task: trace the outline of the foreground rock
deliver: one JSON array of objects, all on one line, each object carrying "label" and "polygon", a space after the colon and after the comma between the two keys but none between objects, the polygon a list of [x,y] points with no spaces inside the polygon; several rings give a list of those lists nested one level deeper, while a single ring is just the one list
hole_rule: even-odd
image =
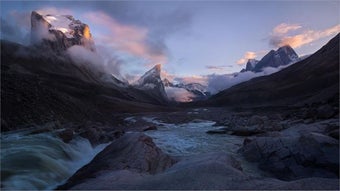
[{"label": "foreground rock", "polygon": [[220,189],[224,190],[233,189],[316,189],[339,189],[339,182],[337,179],[315,178],[311,178],[288,182],[270,178],[254,178],[247,175],[243,172],[239,162],[229,155],[225,153],[207,153],[185,158],[163,172],[154,175],[136,172],[127,169],[113,170],[106,170],[95,174],[92,179],[87,179],[69,188],[75,190],[120,190],[124,189],[133,190],[137,189],[142,190],[197,190],[195,189],[203,190]]},{"label": "foreground rock", "polygon": [[[149,190],[171,190],[180,189],[188,190],[201,189],[205,190],[216,189],[286,189],[339,189],[339,180],[328,178],[308,178],[287,182],[273,178],[259,177],[253,177],[245,172],[243,172],[242,164],[233,157],[228,154],[222,152],[201,154],[180,158],[177,163],[169,156],[165,154],[153,143],[151,138],[140,133],[128,133],[115,141],[100,153],[87,165],[82,168],[63,185],[57,189],[85,190],[120,190],[124,189],[132,190],[136,189]],[[252,144],[252,141],[247,144]]]},{"label": "foreground rock", "polygon": [[[95,157],[89,164],[78,170],[76,174],[69,179],[66,184],[63,185],[57,188],[60,189],[68,189],[75,185],[92,178],[99,176],[105,172],[125,171],[127,170],[132,173],[140,173],[153,174],[161,172],[175,163],[175,160],[170,157],[162,152],[153,142],[151,138],[143,134],[139,133],[131,133],[125,135],[114,141]],[[101,186],[99,185],[95,184],[95,186]],[[98,178],[95,179],[95,183]]]},{"label": "foreground rock", "polygon": [[222,128],[207,131],[206,133],[211,134],[227,134],[241,136],[250,136],[264,133],[274,131],[278,131],[284,129],[286,126],[285,122],[280,120],[282,120],[281,116],[274,116],[274,115],[269,117],[265,116],[260,116],[256,115],[250,116],[245,116],[233,115],[229,117],[228,117],[221,121],[217,122],[215,126],[225,126]]},{"label": "foreground rock", "polygon": [[292,128],[294,130],[287,129],[287,131],[270,136],[269,134],[265,137],[258,137],[251,139],[247,138],[244,143],[244,145],[240,150],[245,158],[249,161],[259,163],[259,168],[272,173],[277,178],[285,180],[293,180],[301,178],[312,177],[339,178],[339,140],[330,137],[320,133],[324,131],[317,127],[312,127],[306,126],[301,128],[296,127],[296,129]]}]

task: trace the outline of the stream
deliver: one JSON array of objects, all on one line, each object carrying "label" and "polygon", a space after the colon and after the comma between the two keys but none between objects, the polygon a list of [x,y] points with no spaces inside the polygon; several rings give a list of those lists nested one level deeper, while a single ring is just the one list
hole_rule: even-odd
[{"label": "stream", "polygon": [[71,176],[80,168],[92,160],[97,153],[104,149],[107,144],[98,146],[93,148],[88,140],[80,137],[77,137],[69,143],[65,143],[52,132],[48,133],[30,134],[30,131],[25,130],[23,131],[1,133],[1,189],[16,190],[53,190],[57,185],[61,184]]},{"label": "stream", "polygon": [[188,123],[177,124],[165,123],[152,117],[142,117],[146,121],[155,124],[159,130],[148,131],[144,133],[151,137],[155,143],[164,152],[171,156],[180,157],[189,157],[192,155],[213,152],[224,152],[232,156],[240,162],[243,169],[243,172],[253,177],[260,177],[267,176],[267,174],[259,169],[256,164],[246,161],[237,151],[243,145],[244,137],[225,134],[207,134],[207,130],[222,128],[217,126],[212,126],[216,123],[212,121],[196,119]]}]

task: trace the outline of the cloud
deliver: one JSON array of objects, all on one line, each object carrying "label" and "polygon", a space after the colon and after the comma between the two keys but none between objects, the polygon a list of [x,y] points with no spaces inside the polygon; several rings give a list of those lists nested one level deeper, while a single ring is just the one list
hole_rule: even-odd
[{"label": "cloud", "polygon": [[236,63],[239,65],[242,65],[246,63],[249,59],[253,59],[257,57],[257,54],[254,52],[249,51],[245,53],[243,57],[244,58],[239,59]]},{"label": "cloud", "polygon": [[164,52],[150,46],[148,39],[149,30],[147,28],[119,23],[119,22],[107,14],[103,12],[90,12],[85,14],[85,18],[103,28],[107,29],[109,31],[107,33],[103,33],[96,37],[96,42],[107,45],[115,50],[130,54],[130,55],[146,59],[147,65],[163,64],[167,62],[167,58]]},{"label": "cloud", "polygon": [[72,11],[69,9],[62,8],[48,7],[44,7],[35,11],[42,15],[48,15],[46,14],[57,15],[73,15],[73,11]]},{"label": "cloud", "polygon": [[207,65],[206,68],[210,70],[225,70],[225,68],[230,67],[232,66],[221,66]]},{"label": "cloud", "polygon": [[1,38],[4,39],[21,44],[28,45],[30,42],[30,13],[27,12],[11,11],[5,15],[1,17],[1,28],[0,26],[1,32]]},{"label": "cloud", "polygon": [[235,74],[231,74],[217,75],[216,74],[208,75],[206,79],[208,85],[207,90],[213,94],[215,94],[221,91],[231,87],[235,85],[249,80],[256,77],[268,75],[279,71],[284,68],[288,67],[290,65],[287,65],[276,68],[270,67],[264,68],[262,72],[255,73],[250,71]]},{"label": "cloud", "polygon": [[169,87],[165,87],[165,90],[167,95],[169,99],[174,100],[178,102],[188,102],[192,101],[195,96],[194,94],[182,88]]},{"label": "cloud", "polygon": [[179,77],[174,78],[174,80],[175,82],[187,84],[192,83],[199,83],[203,85],[207,85],[207,78],[206,76],[196,75],[191,75],[193,76]]},{"label": "cloud", "polygon": [[289,31],[293,31],[301,28],[303,27],[298,24],[292,24],[282,23],[280,24],[273,29],[273,34],[276,35],[285,34],[289,32]]},{"label": "cloud", "polygon": [[83,65],[88,67],[91,68],[95,67],[96,68],[101,71],[104,71],[104,64],[102,57],[98,54],[87,49],[82,46],[75,45],[67,49],[67,53],[69,54],[73,62],[79,65]]},{"label": "cloud", "polygon": [[293,35],[289,35],[288,32],[294,30],[302,28],[297,26],[289,28],[289,27],[284,29],[280,32],[277,31],[280,25],[283,25],[281,24],[279,25],[273,29],[273,33],[270,38],[269,44],[275,47],[280,47],[285,45],[289,45],[294,48],[298,48],[305,45],[313,42],[322,38],[330,36],[335,35],[340,32],[340,25],[336,25],[332,27],[322,30],[305,30],[299,33]]}]

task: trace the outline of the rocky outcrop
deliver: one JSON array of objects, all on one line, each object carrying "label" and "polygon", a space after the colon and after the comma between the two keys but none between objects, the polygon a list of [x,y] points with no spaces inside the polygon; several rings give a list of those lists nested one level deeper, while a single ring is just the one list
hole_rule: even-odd
[{"label": "rocky outcrop", "polygon": [[70,188],[75,185],[85,180],[95,176],[99,175],[104,172],[113,171],[127,170],[131,172],[153,174],[159,173],[163,171],[174,164],[175,160],[170,157],[162,152],[154,143],[151,138],[143,134],[139,133],[130,133],[125,135],[114,141],[95,157],[90,163],[79,170],[64,185],[59,187],[58,189],[65,189]]},{"label": "rocky outcrop", "polygon": [[114,171],[108,170],[94,176],[97,178],[87,179],[71,187],[72,190],[240,190],[253,190],[254,188],[262,190],[273,189],[279,189],[283,190],[290,189],[304,189],[308,190],[313,189],[339,189],[339,180],[335,179],[317,178],[310,178],[287,182],[271,178],[256,178],[248,176],[243,172],[240,163],[231,156],[222,152],[216,153],[208,153],[196,155],[184,158],[163,172],[155,175],[143,174],[126,170],[118,170]]},{"label": "rocky outcrop", "polygon": [[286,135],[283,134],[278,136],[257,137],[252,139],[246,139],[243,146],[240,151],[247,160],[253,162],[258,162],[260,169],[270,172],[277,178],[285,180],[292,180],[309,177],[339,178],[339,144],[338,140],[320,133],[312,132],[297,135],[290,134]]},{"label": "rocky outcrop", "polygon": [[63,51],[74,45],[79,45],[84,47],[92,51],[95,51],[94,41],[93,41],[89,26],[85,24],[80,21],[75,19],[70,15],[42,15],[35,11],[31,12],[31,39],[32,43],[41,45],[49,47],[54,51]]}]

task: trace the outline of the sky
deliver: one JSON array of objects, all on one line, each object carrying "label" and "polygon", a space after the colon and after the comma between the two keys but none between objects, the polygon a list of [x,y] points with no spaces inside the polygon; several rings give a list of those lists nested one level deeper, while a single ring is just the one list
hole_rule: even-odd
[{"label": "sky", "polygon": [[89,25],[98,51],[107,58],[108,62],[116,71],[122,77],[130,81],[134,80],[156,64],[162,64],[162,77],[183,82],[198,82],[208,84],[211,76],[215,77],[241,71],[248,59],[254,58],[259,60],[272,49],[288,44],[293,47],[299,56],[311,54],[318,50],[340,31],[340,1],[244,1],[240,1],[1,1],[1,38],[19,42],[25,44],[29,43],[30,21],[31,11],[36,10],[48,14],[69,14]]}]

